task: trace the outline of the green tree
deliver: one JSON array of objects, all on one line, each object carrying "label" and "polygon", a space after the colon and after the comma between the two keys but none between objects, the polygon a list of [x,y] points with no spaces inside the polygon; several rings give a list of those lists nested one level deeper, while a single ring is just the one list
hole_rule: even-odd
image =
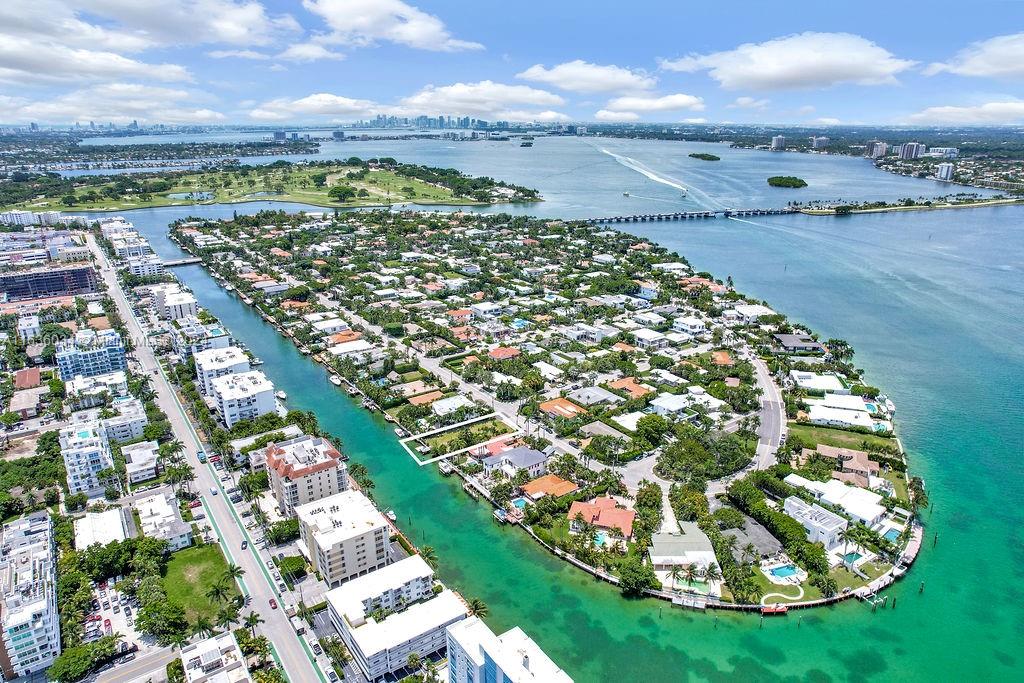
[{"label": "green tree", "polygon": [[661,585],[652,567],[644,562],[638,556],[628,556],[619,566],[620,589],[625,596],[641,596],[646,589],[657,589]]},{"label": "green tree", "polygon": [[487,616],[489,612],[487,605],[479,598],[474,598],[469,602],[468,609],[470,615],[482,618]]}]

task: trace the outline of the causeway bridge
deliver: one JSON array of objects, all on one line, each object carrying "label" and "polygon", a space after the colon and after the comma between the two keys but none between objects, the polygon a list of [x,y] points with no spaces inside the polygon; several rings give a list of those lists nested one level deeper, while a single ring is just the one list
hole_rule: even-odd
[{"label": "causeway bridge", "polygon": [[682,220],[757,216],[780,215],[795,213],[799,210],[791,207],[784,208],[746,209],[728,209],[648,214],[639,214],[585,219],[588,224],[641,222]]}]

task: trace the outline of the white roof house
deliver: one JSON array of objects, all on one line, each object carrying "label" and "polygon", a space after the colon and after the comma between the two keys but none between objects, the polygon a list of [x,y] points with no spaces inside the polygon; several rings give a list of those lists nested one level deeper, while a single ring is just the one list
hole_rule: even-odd
[{"label": "white roof house", "polygon": [[438,417],[443,417],[448,415],[463,407],[469,408],[474,406],[473,401],[463,395],[459,394],[450,397],[437,400],[430,405],[432,410]]},{"label": "white roof house", "polygon": [[824,405],[817,404],[809,406],[808,419],[812,424],[841,427],[861,427],[872,429],[874,424],[868,413],[860,411],[829,407]]},{"label": "white roof house", "polygon": [[88,512],[82,517],[74,521],[75,547],[80,550],[87,548],[94,544],[106,545],[112,542],[125,540],[128,536],[126,522],[121,508],[112,508],[102,512]]},{"label": "white roof house", "polygon": [[812,481],[793,473],[786,476],[784,481],[792,486],[803,488],[811,492],[817,498],[826,503],[840,508],[851,517],[870,527],[878,523],[886,513],[885,507],[880,504],[882,496],[871,491],[854,486],[849,486],[838,480],[832,479],[826,482]]},{"label": "white roof house", "polygon": [[850,390],[836,375],[831,373],[823,374],[798,370],[792,370],[789,375],[797,385],[801,388],[812,391],[829,392],[836,394],[848,394]]},{"label": "white roof house", "polygon": [[661,393],[649,403],[655,413],[664,417],[678,416],[687,412],[692,402],[691,398],[685,395],[679,394]]},{"label": "white roof house", "polygon": [[182,520],[175,495],[170,489],[163,489],[155,494],[135,501],[134,506],[139,515],[142,535],[168,541],[170,551],[178,550],[191,545],[191,538],[192,530],[191,525]]},{"label": "white roof house", "polygon": [[846,529],[849,522],[844,518],[816,504],[810,504],[795,496],[790,496],[785,499],[783,508],[786,514],[802,524],[807,532],[807,539],[811,542],[821,542],[828,551],[840,542],[839,535],[840,531]]}]

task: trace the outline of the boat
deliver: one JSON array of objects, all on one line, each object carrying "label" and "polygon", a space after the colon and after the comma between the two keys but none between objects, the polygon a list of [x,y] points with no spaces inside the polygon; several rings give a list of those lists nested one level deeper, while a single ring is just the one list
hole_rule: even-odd
[{"label": "boat", "polygon": [[394,522],[396,521],[397,517],[394,511],[389,509],[385,514],[385,515],[390,521]]},{"label": "boat", "polygon": [[231,284],[225,284],[224,289],[229,292],[234,291],[235,287]]},{"label": "boat", "polygon": [[397,436],[402,437],[406,435],[406,434],[405,430],[401,427],[394,427],[394,432]]},{"label": "boat", "polygon": [[439,469],[440,473],[444,476],[450,476],[454,470],[454,465],[448,460],[443,460],[439,462]]},{"label": "boat", "polygon": [[256,366],[262,365],[265,362],[261,360],[261,359],[257,357],[253,357],[250,362],[251,365]]},{"label": "boat", "polygon": [[342,381],[340,377],[336,375],[332,375],[330,378],[330,382],[336,386],[340,386],[342,383]]},{"label": "boat", "polygon": [[630,195],[630,193],[628,192],[623,192],[623,196],[625,197],[629,197]]},{"label": "boat", "polygon": [[470,482],[464,482],[462,488],[469,496],[475,500],[478,499],[479,495],[477,491],[468,483]]},{"label": "boat", "polygon": [[346,390],[349,395],[352,396],[358,395],[359,391],[359,389],[353,386],[349,386]]},{"label": "boat", "polygon": [[282,391],[278,391],[274,394],[279,400],[283,401],[287,400],[287,396],[286,392]]},{"label": "boat", "polygon": [[499,508],[494,510],[492,514],[495,520],[503,524],[507,522],[507,516],[505,510]]},{"label": "boat", "polygon": [[527,141],[525,141],[520,143],[520,147],[531,147],[533,146],[533,142]]},{"label": "boat", "polygon": [[761,615],[785,615],[788,611],[788,606],[780,604],[776,604],[774,605],[765,605],[761,607]]}]

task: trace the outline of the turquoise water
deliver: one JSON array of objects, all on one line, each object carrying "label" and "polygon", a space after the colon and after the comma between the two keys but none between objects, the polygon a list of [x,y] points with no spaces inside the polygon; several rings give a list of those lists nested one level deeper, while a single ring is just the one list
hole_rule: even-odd
[{"label": "turquoise water", "polygon": [[[490,606],[489,624],[500,631],[519,624],[578,681],[775,680],[942,680],[959,677],[1012,681],[1024,661],[1018,645],[1024,633],[1024,553],[1024,423],[1019,388],[1024,372],[1024,234],[1024,208],[1007,207],[832,218],[797,216],[621,226],[682,252],[699,268],[734,278],[739,289],[758,297],[827,336],[843,336],[858,349],[857,362],[900,408],[899,430],[917,472],[926,478],[934,508],[924,514],[929,533],[920,558],[906,580],[883,593],[897,598],[897,608],[871,612],[855,601],[760,624],[756,617],[684,612],[653,601],[625,601],[611,587],[594,581],[538,548],[517,530],[493,524],[488,507],[469,501],[455,481],[418,467],[401,451],[387,423],[366,413],[326,381],[328,376],[195,265],[174,270],[233,334],[267,362],[262,367],[297,408],[316,410],[326,428],[342,436],[344,449],[370,469],[381,506],[394,509],[413,541],[434,545],[441,560],[440,576],[469,597],[480,597]],[[536,185],[553,200],[528,207],[534,213],[555,218],[621,211],[621,192],[635,182],[642,195],[675,201],[679,191],[648,179],[612,159],[598,159],[590,152],[550,154],[537,144]],[[171,207],[127,213],[163,257],[180,254],[163,236],[169,221],[192,214],[218,218],[271,206],[299,210],[303,206],[264,203],[233,206]],[[932,183],[893,178],[850,159],[817,170],[824,187],[850,183],[844,194],[868,194],[874,185],[899,197]],[[735,177],[719,169],[702,181],[701,191],[720,200],[748,191],[758,193],[763,167]],[[525,162],[504,160],[492,149],[473,157],[470,145],[436,152],[452,166],[452,154],[472,159],[476,171],[517,181],[501,171]],[[629,155],[668,175],[680,164],[671,145],[663,143],[646,158],[640,145]],[[774,159],[753,164],[777,164],[794,155],[763,155]],[[989,594],[998,585],[999,600],[978,599]],[[635,198],[650,208],[664,202]]]},{"label": "turquoise water", "polygon": [[769,572],[774,576],[780,578],[787,578],[796,575],[797,570],[794,564],[788,564],[772,568]]},{"label": "turquoise water", "polygon": [[890,542],[895,542],[899,537],[900,533],[899,529],[891,528],[882,536]]},{"label": "turquoise water", "polygon": [[598,531],[595,535],[595,544],[598,546],[604,546],[607,541],[607,533],[603,531]]},{"label": "turquoise water", "polygon": [[527,503],[527,499],[520,497],[512,500],[513,505],[521,510],[526,508]]},{"label": "turquoise water", "polygon": [[849,552],[843,556],[844,562],[847,564],[851,564],[862,558],[862,554],[855,552]]}]

